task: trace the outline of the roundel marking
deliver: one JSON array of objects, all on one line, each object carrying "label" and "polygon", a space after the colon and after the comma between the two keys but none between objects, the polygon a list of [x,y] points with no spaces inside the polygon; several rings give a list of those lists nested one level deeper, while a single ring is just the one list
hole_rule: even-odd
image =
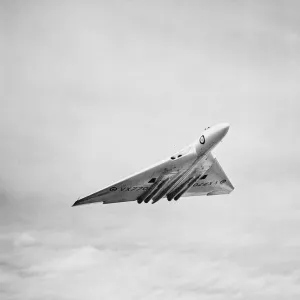
[{"label": "roundel marking", "polygon": [[205,138],[203,134],[200,138],[200,140],[199,140],[201,144],[205,144]]},{"label": "roundel marking", "polygon": [[226,182],[226,180],[224,179],[220,181],[220,184],[222,184]]},{"label": "roundel marking", "polygon": [[112,187],[111,186],[110,191],[116,191],[117,189],[117,187]]}]

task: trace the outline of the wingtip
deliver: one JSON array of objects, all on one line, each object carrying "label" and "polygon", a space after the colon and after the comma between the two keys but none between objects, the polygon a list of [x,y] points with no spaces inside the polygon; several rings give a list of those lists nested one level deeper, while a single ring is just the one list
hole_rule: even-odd
[{"label": "wingtip", "polygon": [[82,204],[82,203],[81,199],[77,199],[79,200],[75,201],[73,205],[72,206],[72,207],[77,206],[81,204]]}]

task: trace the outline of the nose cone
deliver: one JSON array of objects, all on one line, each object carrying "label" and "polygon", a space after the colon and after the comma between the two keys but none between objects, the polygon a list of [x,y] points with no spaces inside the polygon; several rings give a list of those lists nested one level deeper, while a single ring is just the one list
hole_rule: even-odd
[{"label": "nose cone", "polygon": [[212,133],[214,140],[219,142],[220,141],[224,138],[228,131],[230,126],[228,123],[221,123],[216,125],[212,128],[213,134]]},{"label": "nose cone", "polygon": [[222,123],[218,125],[219,128],[218,129],[221,135],[224,137],[227,133],[229,129],[230,125],[229,123]]}]

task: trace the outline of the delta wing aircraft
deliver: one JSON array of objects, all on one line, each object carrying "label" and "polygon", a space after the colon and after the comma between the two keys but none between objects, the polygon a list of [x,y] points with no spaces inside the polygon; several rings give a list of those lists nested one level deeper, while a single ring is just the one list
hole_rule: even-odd
[{"label": "delta wing aircraft", "polygon": [[195,196],[229,194],[234,188],[217,160],[211,151],[216,147],[225,136],[229,129],[229,124],[222,123],[205,129],[196,141],[175,154],[159,163],[144,170],[109,186],[97,192],[76,201],[73,206],[98,202],[105,204],[134,201],[138,203],[148,203],[151,199],[153,204],[165,197],[170,201],[173,199],[177,201],[180,197],[186,197]]}]

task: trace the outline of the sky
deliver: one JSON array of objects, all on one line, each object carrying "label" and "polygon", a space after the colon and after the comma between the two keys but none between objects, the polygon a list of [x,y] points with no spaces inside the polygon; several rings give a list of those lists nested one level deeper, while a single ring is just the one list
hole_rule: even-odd
[{"label": "sky", "polygon": [[[197,299],[212,300],[235,299],[300,299],[300,210],[299,193],[300,143],[299,139],[300,59],[300,36],[299,1],[62,1],[14,1],[0,1],[0,140],[0,300],[155,299]],[[233,193],[224,196],[183,198],[176,202],[160,201],[155,205],[138,205],[134,202],[108,205],[96,204],[70,208],[76,200],[171,155],[198,138],[204,128],[220,122],[229,122],[231,126],[227,136],[214,152],[223,168],[235,187]]]}]

